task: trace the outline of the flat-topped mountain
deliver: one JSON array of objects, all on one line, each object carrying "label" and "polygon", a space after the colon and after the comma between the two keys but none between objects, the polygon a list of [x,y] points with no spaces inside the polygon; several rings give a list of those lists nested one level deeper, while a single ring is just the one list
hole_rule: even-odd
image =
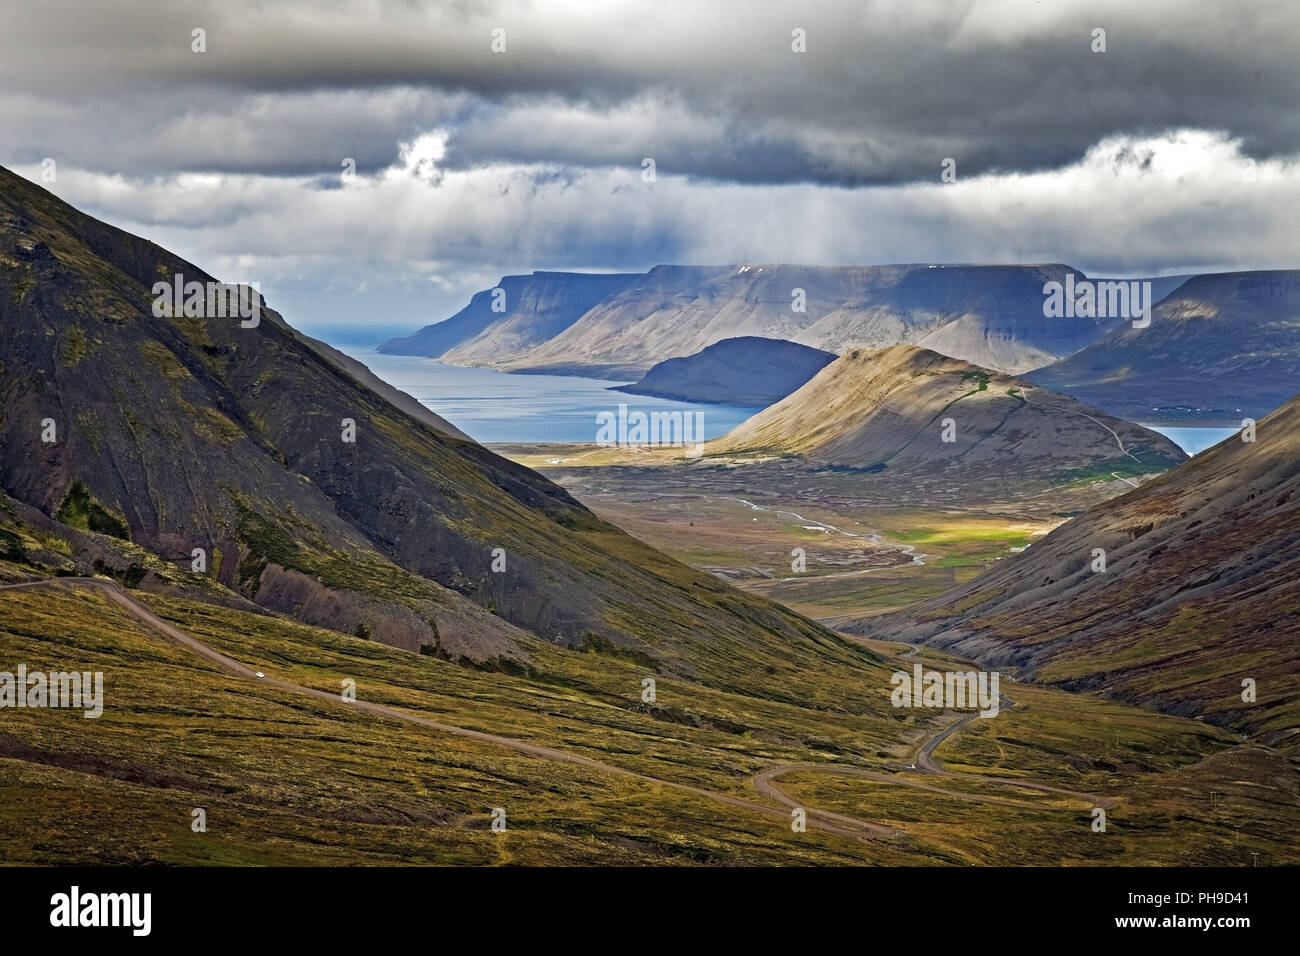
[{"label": "flat-topped mountain", "polygon": [[633,274],[586,274],[537,271],[529,275],[504,276],[495,288],[476,293],[464,309],[442,322],[428,326],[409,336],[389,340],[379,345],[379,351],[390,354],[439,357],[452,364],[494,364],[503,357],[516,355],[559,334],[596,304],[616,294],[640,276]]},{"label": "flat-topped mountain", "polygon": [[1202,275],[1189,279],[1156,306],[1149,327],[1139,329],[1126,322],[1070,357],[1029,374],[1030,379],[1132,420],[1163,422],[1210,420],[1238,426],[1245,417],[1259,419],[1291,398],[1300,387],[1300,270]]},{"label": "flat-topped mountain", "polygon": [[720,341],[691,356],[667,360],[654,366],[637,382],[613,390],[685,401],[728,404],[761,408],[774,403],[799,388],[836,358],[836,354],[782,340],[745,336]]},{"label": "flat-topped mountain", "polygon": [[[692,355],[724,339],[750,336],[788,340],[836,353],[855,347],[879,348],[901,343],[916,344],[1002,371],[1018,372],[1052,363],[1090,344],[1122,320],[1115,318],[1062,318],[1045,316],[1045,284],[1084,276],[1066,265],[969,266],[924,264],[836,267],[772,264],[714,266],[657,266],[639,277],[544,273],[546,290],[566,303],[549,313],[504,283],[506,315],[490,313],[491,291],[478,293],[465,310],[412,336],[383,344],[380,350],[437,357],[447,362],[523,371],[636,378],[662,360]],[[1183,276],[1151,281],[1154,299],[1182,281]],[[511,277],[530,287],[537,277]],[[597,301],[603,283],[609,290]]]},{"label": "flat-topped mountain", "polygon": [[1085,319],[1065,321],[1043,317],[1043,285],[1074,271],[1065,266],[921,266],[822,267],[783,265],[742,265],[710,270],[656,268],[645,279],[591,310],[561,334],[506,363],[510,369],[570,368],[580,365],[643,369],[664,358],[691,354],[721,339],[744,335],[781,338],[837,353],[853,347],[878,348],[906,342],[933,348],[987,366],[1013,372],[1046,364],[1081,348],[1110,328],[1109,320]]},{"label": "flat-topped mountain", "polygon": [[1095,506],[977,578],[901,613],[862,622],[848,629],[893,640],[920,640],[976,659],[993,668],[1019,668],[1024,675],[1076,689],[1099,689],[1115,696],[1184,715],[1197,715],[1294,748],[1300,707],[1300,465],[1300,397],[1258,422],[1254,443],[1232,437],[1134,491]]},{"label": "flat-topped mountain", "polygon": [[1163,471],[1187,458],[1174,444],[1158,434],[1012,377],[913,346],[900,345],[877,351],[854,348],[829,365],[798,390],[705,446],[707,454],[759,457],[801,457],[815,463],[873,471],[914,472],[949,470],[971,473],[1004,470],[1009,475],[1060,479],[1079,476],[1137,475]]}]

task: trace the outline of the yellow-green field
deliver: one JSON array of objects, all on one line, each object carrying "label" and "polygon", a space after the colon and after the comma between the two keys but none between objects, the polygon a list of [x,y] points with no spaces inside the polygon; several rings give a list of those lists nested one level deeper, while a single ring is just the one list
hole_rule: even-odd
[{"label": "yellow-green field", "polygon": [[[0,846],[8,863],[575,863],[682,864],[1058,862],[1176,862],[1190,845],[1220,848],[1235,834],[1224,815],[1200,806],[1207,788],[1232,794],[1231,810],[1243,819],[1242,846],[1269,846],[1270,860],[1293,859],[1274,838],[1298,823],[1293,774],[1275,754],[1239,748],[1227,734],[1202,724],[1085,697],[1004,684],[1019,706],[956,732],[937,751],[951,773],[923,781],[960,793],[997,795],[984,776],[996,774],[1111,795],[1117,802],[1107,834],[1092,834],[1086,809],[1047,795],[1016,791],[1019,809],[838,775],[795,770],[780,779],[782,789],[810,806],[903,829],[901,840],[870,840],[817,830],[792,833],[787,810],[757,791],[752,777],[768,768],[809,762],[917,778],[900,768],[953,714],[892,709],[887,674],[912,662],[865,657],[859,669],[831,666],[774,677],[772,697],[730,693],[678,679],[660,680],[654,706],[641,702],[642,665],[618,656],[542,647],[525,674],[478,670],[281,619],[137,592],[132,597],[195,639],[277,680],[335,693],[351,678],[359,700],[390,705],[405,713],[593,759],[600,767],[546,760],[495,744],[416,726],[230,674],[156,632],[93,589],[72,585],[0,592],[0,668],[103,670],[108,704],[98,721],[60,710],[0,710]],[[507,831],[495,834],[489,827],[493,808],[506,810]],[[728,795],[775,809],[771,815],[724,802]],[[207,833],[191,831],[191,810],[206,809]],[[817,696],[790,693],[790,682],[820,685]],[[1240,781],[1219,783],[1234,760]],[[1204,861],[1232,862],[1215,848]],[[713,795],[681,791],[669,783],[697,787]],[[901,648],[877,643],[876,650],[895,656]]]}]

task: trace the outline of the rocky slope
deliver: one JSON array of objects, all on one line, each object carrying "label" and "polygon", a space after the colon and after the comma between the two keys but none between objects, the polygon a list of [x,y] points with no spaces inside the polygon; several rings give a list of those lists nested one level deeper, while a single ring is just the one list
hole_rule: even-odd
[{"label": "rocky slope", "polygon": [[[1254,444],[1233,437],[1128,494],[1096,506],[978,578],[898,615],[859,622],[851,631],[947,647],[988,664],[1076,689],[1099,689],[1118,697],[1181,714],[1199,715],[1274,743],[1293,740],[1300,722],[1300,482],[1300,401],[1297,397],[1259,423]],[[1244,700],[1248,681],[1257,699]]]},{"label": "rocky slope", "polygon": [[8,545],[48,572],[101,570],[140,586],[180,587],[197,548],[206,552],[205,583],[237,598],[314,623],[412,649],[477,659],[527,659],[529,641],[633,649],[663,668],[706,676],[728,670],[742,684],[757,660],[795,653],[853,653],[829,633],[768,602],[749,597],[662,556],[595,517],[555,484],[458,436],[446,423],[403,410],[399,398],[367,386],[350,366],[295,332],[269,309],[252,328],[232,318],[155,314],[152,285],[161,280],[213,281],[206,273],[153,244],[83,215],[21,177],[0,169],[0,484],[9,506]]},{"label": "rocky slope", "polygon": [[1124,323],[1072,356],[1027,376],[1051,389],[1066,392],[1117,415],[1139,421],[1174,422],[1185,420],[1239,425],[1244,417],[1259,419],[1289,399],[1300,387],[1300,270],[1203,275],[1189,279],[1155,308],[1150,326],[1141,330]]}]

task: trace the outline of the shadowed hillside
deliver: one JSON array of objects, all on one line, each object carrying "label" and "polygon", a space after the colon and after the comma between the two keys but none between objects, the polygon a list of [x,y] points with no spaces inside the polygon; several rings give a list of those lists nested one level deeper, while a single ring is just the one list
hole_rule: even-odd
[{"label": "shadowed hillside", "polygon": [[691,356],[667,360],[652,367],[640,381],[613,390],[685,401],[721,403],[761,408],[774,403],[799,388],[835,358],[835,354],[781,340],[749,336],[723,340]]},{"label": "shadowed hillside", "polygon": [[[257,604],[318,624],[403,646],[480,659],[525,658],[524,630],[549,642],[633,648],[683,672],[750,671],[757,658],[809,652],[847,658],[860,655],[817,626],[664,557],[602,521],[553,483],[464,439],[439,419],[408,414],[354,377],[349,365],[290,329],[269,310],[254,328],[236,319],[154,315],[152,285],[175,276],[206,283],[212,277],[154,245],[85,216],[22,178],[0,170],[0,397],[0,486],[8,496],[63,524],[188,566],[195,548],[206,551],[213,581]],[[114,572],[149,587],[148,562],[122,559]]]},{"label": "shadowed hillside", "polygon": [[1148,328],[1121,325],[1070,358],[1028,374],[1030,379],[1052,389],[1065,392],[1115,414],[1138,421],[1211,420],[1238,427],[1244,417],[1261,418],[1291,398],[1300,386],[1300,270],[1203,275],[1190,279],[1156,307]]},{"label": "shadowed hillside", "polygon": [[[1300,687],[1297,653],[1300,623],[1300,399],[1294,399],[1260,423],[1254,444],[1232,437],[1137,490],[1088,510],[1028,549],[968,583],[903,613],[863,622],[848,630],[906,640],[921,640],[999,666],[1018,665],[1026,675],[1075,689],[1100,689],[1118,697],[1181,714],[1196,715],[1261,736],[1265,742],[1295,745]],[[1258,702],[1243,701],[1244,680],[1255,681]],[[1105,552],[1104,572],[1099,569],[1097,549]]]}]

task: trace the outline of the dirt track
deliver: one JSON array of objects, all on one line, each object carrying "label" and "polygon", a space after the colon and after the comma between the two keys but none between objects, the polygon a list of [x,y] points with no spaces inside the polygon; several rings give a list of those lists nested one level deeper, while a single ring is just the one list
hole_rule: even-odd
[{"label": "dirt track", "polygon": [[[234,674],[279,689],[436,731],[504,747],[540,759],[575,764],[700,796],[722,804],[788,820],[792,817],[786,810],[728,794],[639,773],[579,755],[509,737],[446,724],[388,706],[362,700],[344,702],[339,694],[266,677],[258,678],[256,670],[217,651],[157,617],[114,582],[103,579],[68,577],[2,585],[0,590],[11,590],[82,585],[99,589],[121,607],[159,633]],[[781,775],[798,770],[848,774],[885,783],[929,791],[972,802],[1025,807],[1035,805],[994,797],[966,794],[875,771],[832,764],[793,764],[768,768],[751,779],[758,792],[788,807],[805,809],[808,825],[827,832],[862,839],[906,839],[907,833],[896,828],[802,805],[788,796],[774,783]],[[942,741],[974,718],[973,714],[955,721],[923,744],[914,763],[920,772],[935,774],[948,774],[931,754]],[[1015,779],[961,774],[962,778],[1072,796],[1107,809],[1114,804],[1109,799]],[[909,645],[908,657],[916,653],[915,645]]]}]

